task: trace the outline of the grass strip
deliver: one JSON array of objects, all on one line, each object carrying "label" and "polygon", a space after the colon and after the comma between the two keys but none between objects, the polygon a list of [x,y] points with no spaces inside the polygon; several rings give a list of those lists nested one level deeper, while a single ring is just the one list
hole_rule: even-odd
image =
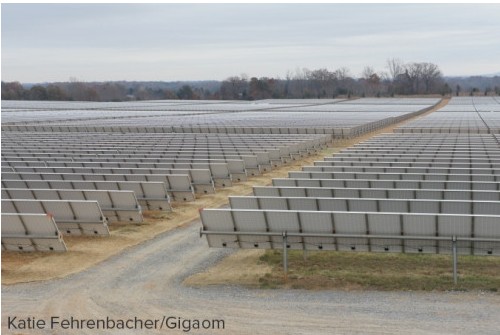
[{"label": "grass strip", "polygon": [[346,290],[412,291],[483,291],[498,292],[500,288],[500,258],[483,256],[458,256],[458,285],[453,284],[452,255],[362,253],[319,251],[307,251],[307,258],[302,251],[292,250],[288,252],[288,281],[284,282],[283,262],[282,251],[274,250],[268,250],[259,258],[259,262],[272,266],[272,271],[260,277],[259,282],[261,288],[285,288],[319,290],[337,289]]}]

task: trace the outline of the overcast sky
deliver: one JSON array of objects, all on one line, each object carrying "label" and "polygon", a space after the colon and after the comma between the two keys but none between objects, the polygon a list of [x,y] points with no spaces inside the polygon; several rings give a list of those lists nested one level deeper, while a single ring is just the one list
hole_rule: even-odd
[{"label": "overcast sky", "polygon": [[378,71],[386,71],[385,65],[388,58],[399,58],[406,62],[434,62],[446,76],[500,73],[500,4],[478,5],[455,4],[441,5],[419,4],[415,5],[337,4],[310,5],[306,4],[185,4],[107,4],[1,4],[2,81],[39,82],[68,81],[70,77],[86,81],[127,80],[222,80],[230,76],[244,73],[250,76],[284,76],[288,72],[301,68],[334,70],[340,67],[348,67],[354,76],[359,76],[366,64]]}]

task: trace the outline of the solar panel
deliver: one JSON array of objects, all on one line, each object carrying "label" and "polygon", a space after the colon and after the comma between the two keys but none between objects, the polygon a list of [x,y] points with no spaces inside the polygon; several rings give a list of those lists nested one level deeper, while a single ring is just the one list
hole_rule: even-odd
[{"label": "solar panel", "polygon": [[[330,250],[420,253],[450,253],[452,237],[462,242],[457,251],[462,254],[498,254],[500,250],[500,215],[483,215],[408,213],[373,213],[338,211],[289,211],[267,210],[217,209],[206,209],[201,212],[203,228],[211,247],[241,247],[236,241],[244,236],[246,245],[250,245],[253,241],[271,238],[272,245],[262,245],[256,242],[254,248],[272,248],[281,249],[283,245],[282,233],[289,234],[289,248],[300,249],[304,248],[304,238],[313,238],[316,250],[326,248]],[[477,222],[482,222],[481,226],[477,227]],[[483,233],[484,238],[477,233]]]},{"label": "solar panel", "polygon": [[2,245],[2,250],[17,251],[66,251],[67,249],[60,232],[52,216],[41,214],[26,214],[2,213],[1,237]]},{"label": "solar panel", "polygon": [[24,180],[28,181],[33,180],[50,180],[73,181],[90,181],[94,182],[101,181],[112,181],[116,182],[123,181],[155,181],[165,183],[167,189],[172,195],[175,200],[180,201],[193,201],[195,198],[194,192],[191,185],[191,181],[188,175],[171,175],[149,174],[89,174],[67,173],[2,173],[2,179],[19,180]]},{"label": "solar panel", "polygon": [[9,200],[2,200],[2,213],[6,213],[25,214],[25,213],[50,215],[53,216],[59,229],[63,234],[72,235],[109,235],[109,232],[106,220],[97,201],[77,201],[55,200],[32,200],[13,199]]},{"label": "solar panel", "polygon": [[2,180],[2,188],[21,189],[52,189],[97,190],[112,190],[133,191],[137,199],[141,206],[150,210],[171,210],[170,202],[164,182],[142,182],[120,181],[116,182],[110,181],[69,181],[47,180],[40,181],[22,180]]},{"label": "solar panel", "polygon": [[142,210],[138,203],[133,191],[120,191],[98,190],[75,190],[53,189],[14,189],[10,188],[2,189],[2,199],[20,199],[43,200],[94,200],[98,202],[104,215],[109,222],[113,222],[118,221],[140,223],[143,221]]},{"label": "solar panel", "polygon": [[329,197],[325,198],[305,197],[262,197],[249,196],[245,197],[229,197],[231,208],[240,209],[302,210],[331,211],[376,212],[409,213],[461,214],[494,215],[500,215],[500,203],[496,201],[447,200],[412,199],[414,200],[400,199],[355,198]]}]

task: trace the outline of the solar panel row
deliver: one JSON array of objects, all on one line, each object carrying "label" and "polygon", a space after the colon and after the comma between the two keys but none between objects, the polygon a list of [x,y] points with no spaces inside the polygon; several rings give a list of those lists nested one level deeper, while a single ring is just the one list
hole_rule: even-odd
[{"label": "solar panel row", "polygon": [[[281,101],[273,100],[250,102],[231,102],[215,103],[208,101],[201,101],[184,104],[176,102],[168,103],[151,102],[136,106],[141,112],[137,110],[129,114],[128,107],[121,104],[113,106],[92,103],[68,104],[67,111],[59,104],[57,110],[49,112],[37,119],[31,115],[33,108],[22,109],[18,104],[10,105],[6,102],[5,107],[9,107],[7,118],[2,126],[2,130],[42,131],[93,132],[160,133],[216,133],[239,134],[327,134],[334,137],[352,137],[405,119],[411,116],[422,113],[436,105],[441,100],[428,98],[417,98],[412,100],[398,99],[359,99],[352,101],[330,100]],[[117,110],[124,110],[125,116],[115,114]],[[70,113],[75,108],[79,108],[77,113]]]},{"label": "solar panel row", "polygon": [[436,112],[424,118],[410,122],[406,125],[399,128],[395,131],[403,133],[468,133],[473,134],[500,133],[500,101],[492,97],[458,97],[452,99],[450,103]]},{"label": "solar panel row", "polygon": [[6,200],[2,199],[2,214],[12,213],[17,214],[48,214],[53,217],[59,230],[69,235],[109,235],[109,231],[106,219],[99,205],[98,201],[60,200],[34,200],[16,199]]},{"label": "solar panel row", "polygon": [[137,200],[133,191],[90,190],[76,190],[54,189],[42,189],[10,188],[2,188],[2,199],[52,200],[77,200],[81,201],[94,200],[98,202],[105,217],[108,222],[127,221],[137,223],[141,223],[143,219],[141,208]]},{"label": "solar panel row", "polygon": [[2,237],[1,241],[3,250],[20,251],[66,251],[67,249],[60,232],[52,216],[44,214],[24,214],[2,213],[1,217],[2,223]]},{"label": "solar panel row", "polygon": [[2,189],[24,189],[31,190],[35,189],[54,190],[80,190],[85,191],[89,190],[112,191],[132,191],[142,208],[149,210],[154,210],[167,211],[171,209],[170,200],[167,191],[166,186],[164,182],[123,181],[74,181],[52,180],[24,180],[2,179]]},{"label": "solar panel row", "polygon": [[[319,250],[424,253],[451,253],[452,236],[459,239],[458,252],[462,254],[491,255],[500,255],[498,236],[498,216],[488,215],[395,213],[372,212],[281,210],[204,209],[201,213],[203,228],[202,234],[206,235],[210,247],[281,249]],[[283,236],[294,236],[287,239],[285,246]]]},{"label": "solar panel row", "polygon": [[211,247],[282,248],[285,235],[292,232],[287,242],[291,248],[394,252],[410,252],[451,253],[452,238],[459,239],[458,253],[500,256],[500,172],[498,168],[500,148],[493,135],[430,134],[415,134],[397,133],[381,135],[346,149],[311,166],[304,166],[301,172],[289,172],[289,178],[273,179],[273,187],[254,187],[254,197],[230,197],[231,209],[205,209],[201,214],[203,229]]}]

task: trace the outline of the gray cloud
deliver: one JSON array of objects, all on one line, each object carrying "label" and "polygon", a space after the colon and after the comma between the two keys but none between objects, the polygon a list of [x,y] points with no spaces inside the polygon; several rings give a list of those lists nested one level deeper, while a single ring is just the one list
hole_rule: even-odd
[{"label": "gray cloud", "polygon": [[2,4],[2,80],[17,80],[28,82],[66,80],[72,75],[84,80],[157,80],[220,79],[244,72],[253,76],[282,76],[288,71],[300,67],[333,69],[342,66],[350,67],[353,73],[358,75],[366,64],[383,71],[386,58],[398,57],[408,61],[429,61],[438,64],[446,75],[477,74],[498,72],[500,68],[500,21],[498,17],[500,5],[369,5],[323,4],[319,5],[209,4],[182,5],[178,4],[112,4],[108,5],[86,4],[74,5],[52,4]]}]

